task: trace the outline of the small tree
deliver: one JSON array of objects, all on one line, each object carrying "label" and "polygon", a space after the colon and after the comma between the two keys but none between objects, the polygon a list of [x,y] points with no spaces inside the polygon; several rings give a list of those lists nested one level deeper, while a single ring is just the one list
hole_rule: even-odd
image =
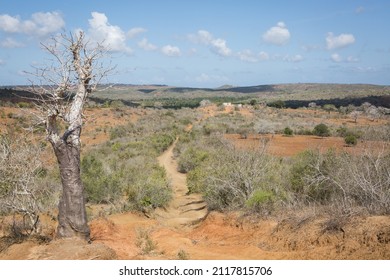
[{"label": "small tree", "polygon": [[102,64],[98,64],[99,60],[104,57],[106,50],[99,44],[92,46],[86,41],[83,31],[77,34],[63,35],[59,37],[52,38],[52,43],[42,47],[54,58],[49,67],[36,68],[36,72],[32,74],[40,80],[41,86],[33,85],[32,91],[40,97],[38,108],[40,121],[45,125],[47,138],[53,149],[58,162],[63,190],[59,205],[57,237],[80,237],[88,240],[90,232],[88,224],[85,206],[84,189],[80,175],[80,156],[81,146],[80,137],[83,124],[83,110],[88,94],[95,90],[101,79],[111,70],[104,68]]},{"label": "small tree", "polygon": [[337,109],[335,105],[331,104],[325,104],[323,107],[323,109],[329,113],[330,115],[330,112],[335,111],[337,111]]},{"label": "small tree", "polygon": [[353,118],[355,123],[357,123],[358,118],[362,115],[362,112],[360,111],[355,111],[357,110],[353,111],[350,113],[351,118]]},{"label": "small tree", "polygon": [[330,135],[330,132],[328,126],[322,123],[320,124],[319,124],[314,127],[313,134],[321,137],[326,137]]}]

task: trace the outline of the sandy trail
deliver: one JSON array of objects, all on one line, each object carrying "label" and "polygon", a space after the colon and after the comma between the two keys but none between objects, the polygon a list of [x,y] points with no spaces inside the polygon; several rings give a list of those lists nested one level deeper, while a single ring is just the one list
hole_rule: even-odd
[{"label": "sandy trail", "polygon": [[188,188],[186,184],[186,175],[178,172],[177,169],[177,163],[173,157],[173,150],[178,140],[176,140],[158,159],[159,164],[165,168],[173,189],[173,198],[168,207],[157,209],[154,214],[157,220],[163,224],[170,227],[177,228],[194,225],[205,219],[208,213],[207,206],[205,202],[200,194],[188,194]]}]

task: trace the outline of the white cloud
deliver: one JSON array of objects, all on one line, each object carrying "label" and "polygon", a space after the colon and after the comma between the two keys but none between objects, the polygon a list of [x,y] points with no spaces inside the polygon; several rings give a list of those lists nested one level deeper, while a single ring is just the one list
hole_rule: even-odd
[{"label": "white cloud", "polygon": [[228,48],[226,44],[226,41],[222,39],[215,39],[211,41],[212,49],[218,54],[226,57],[231,55],[232,53],[231,49]]},{"label": "white cloud", "polygon": [[264,52],[263,51],[257,54],[255,54],[250,50],[244,50],[239,52],[238,51],[237,55],[239,59],[246,62],[250,62],[255,63],[255,62],[264,61],[269,59],[269,57],[268,53]]},{"label": "white cloud", "polygon": [[0,66],[5,65],[5,61],[1,59],[0,60]]},{"label": "white cloud", "polygon": [[343,48],[354,43],[355,41],[355,39],[353,35],[351,34],[341,34],[338,36],[333,36],[335,35],[331,32],[330,31],[327,35],[326,40],[326,46],[328,50],[331,50]]},{"label": "white cloud", "polygon": [[338,62],[337,63],[342,61],[342,57],[337,53],[333,53],[331,56],[331,60],[334,62]]},{"label": "white cloud", "polygon": [[289,31],[286,26],[284,22],[278,22],[277,25],[272,27],[264,33],[262,37],[265,42],[277,45],[286,45],[289,40],[291,36]]},{"label": "white cloud", "polygon": [[146,38],[143,38],[142,40],[138,42],[138,46],[142,49],[146,50],[147,51],[153,51],[159,48],[157,46],[150,43],[148,41]]},{"label": "white cloud", "polygon": [[331,59],[334,63],[335,62],[339,63],[340,62],[355,63],[359,61],[359,59],[355,57],[351,56],[349,56],[345,59],[338,54],[336,53],[335,53],[331,55]]},{"label": "white cloud", "polygon": [[89,35],[95,42],[100,42],[111,51],[116,52],[124,52],[130,54],[134,51],[126,45],[126,35],[124,31],[118,26],[111,25],[108,21],[108,19],[104,13],[92,12],[92,17],[89,21],[90,28],[89,29]]},{"label": "white cloud", "polygon": [[136,37],[138,35],[147,31],[147,29],[140,27],[136,27],[131,29],[127,32],[127,37],[131,39],[132,38]]},{"label": "white cloud", "polygon": [[33,13],[30,20],[21,20],[18,16],[14,17],[7,14],[0,15],[0,30],[1,30],[7,33],[21,33],[29,35],[38,36],[43,37],[56,32],[65,26],[65,23],[60,13],[56,12],[50,12],[42,13],[44,12]]},{"label": "white cloud", "polygon": [[4,41],[0,42],[0,46],[6,48],[17,48],[25,46],[23,44],[18,42],[13,39],[8,37]]},{"label": "white cloud", "polygon": [[208,31],[204,30],[199,30],[196,34],[192,34],[188,35],[188,38],[193,42],[199,44],[203,44],[207,45],[210,44],[213,39],[213,36]]},{"label": "white cloud", "polygon": [[181,55],[181,52],[179,48],[175,46],[167,45],[163,47],[162,46],[161,51],[164,55],[172,57],[176,57]]},{"label": "white cloud", "polygon": [[258,60],[258,59],[255,54],[251,53],[253,52],[249,50],[245,50],[238,52],[238,56],[240,60],[247,62],[257,62]]},{"label": "white cloud", "polygon": [[288,55],[284,57],[284,60],[288,62],[300,62],[304,60],[302,59],[304,59],[302,55],[297,54],[297,55],[290,56]]},{"label": "white cloud", "polygon": [[10,33],[15,33],[22,32],[21,29],[21,23],[19,19],[15,17],[10,16],[7,14],[2,14],[4,15],[0,15],[0,30]]},{"label": "white cloud", "polygon": [[217,53],[217,54],[225,57],[233,55],[231,50],[227,45],[227,44],[226,40],[219,38],[214,38],[212,34],[209,32],[205,30],[199,30],[196,34],[192,34],[188,35],[188,37],[192,42],[209,46],[213,52]]}]

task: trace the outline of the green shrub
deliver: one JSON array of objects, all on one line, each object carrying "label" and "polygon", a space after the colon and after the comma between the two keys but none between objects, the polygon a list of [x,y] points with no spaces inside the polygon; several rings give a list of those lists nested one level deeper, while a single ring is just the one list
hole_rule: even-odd
[{"label": "green shrub", "polygon": [[32,108],[35,106],[31,103],[25,102],[18,102],[17,105],[19,108]]},{"label": "green shrub", "polygon": [[287,127],[283,130],[283,134],[287,136],[292,136],[293,134],[293,130],[291,128]]},{"label": "green shrub", "polygon": [[253,192],[251,196],[246,202],[246,206],[253,210],[257,212],[265,211],[269,212],[272,210],[272,206],[276,198],[274,193],[270,191],[267,191],[259,189]]},{"label": "green shrub", "polygon": [[281,108],[285,108],[286,106],[285,101],[281,100],[277,100],[272,102],[271,102],[267,104],[270,107]]},{"label": "green shrub", "polygon": [[208,158],[208,153],[197,148],[192,146],[188,148],[183,152],[182,152],[178,161],[178,171],[183,173],[187,173],[195,168],[201,164],[201,162],[202,162]]},{"label": "green shrub", "polygon": [[168,204],[171,199],[172,195],[172,190],[166,177],[165,169],[160,166],[156,164],[149,165],[143,166],[139,169],[134,170],[137,177],[132,184],[129,185],[126,191],[128,197],[128,201],[133,209],[141,210],[142,211],[148,208],[155,208],[164,206]]},{"label": "green shrub", "polygon": [[187,183],[189,191],[189,193],[203,193],[205,189],[205,180],[207,176],[207,174],[203,168],[199,166],[193,169],[187,173]]},{"label": "green shrub", "polygon": [[86,194],[86,198],[88,202],[99,203],[108,203],[116,201],[120,197],[122,193],[120,186],[120,174],[110,173],[106,172],[103,167],[103,163],[97,157],[93,155],[89,155],[84,157],[81,163],[82,180],[85,188]]},{"label": "green shrub", "polygon": [[344,140],[346,145],[350,146],[354,146],[357,145],[357,137],[354,135],[350,134],[346,136],[345,136]]},{"label": "green shrub", "polygon": [[167,150],[170,145],[174,142],[175,138],[175,134],[173,133],[159,133],[153,135],[148,139],[151,144],[151,145],[157,153],[161,153],[166,150]]},{"label": "green shrub", "polygon": [[314,127],[313,134],[317,136],[324,137],[330,136],[330,132],[328,126],[322,123],[320,124],[319,124]]}]

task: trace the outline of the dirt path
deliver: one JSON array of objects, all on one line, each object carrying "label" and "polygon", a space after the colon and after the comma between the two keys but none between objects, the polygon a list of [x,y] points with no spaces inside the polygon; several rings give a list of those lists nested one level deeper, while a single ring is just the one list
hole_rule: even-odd
[{"label": "dirt path", "polygon": [[158,158],[159,164],[165,168],[173,189],[173,198],[168,207],[157,209],[154,214],[157,220],[161,222],[164,225],[175,228],[180,228],[184,226],[190,226],[198,223],[206,218],[208,213],[207,206],[200,194],[188,194],[188,188],[186,184],[186,175],[178,172],[177,169],[177,163],[173,157],[173,150],[177,142],[177,139],[173,144],[173,145]]}]

